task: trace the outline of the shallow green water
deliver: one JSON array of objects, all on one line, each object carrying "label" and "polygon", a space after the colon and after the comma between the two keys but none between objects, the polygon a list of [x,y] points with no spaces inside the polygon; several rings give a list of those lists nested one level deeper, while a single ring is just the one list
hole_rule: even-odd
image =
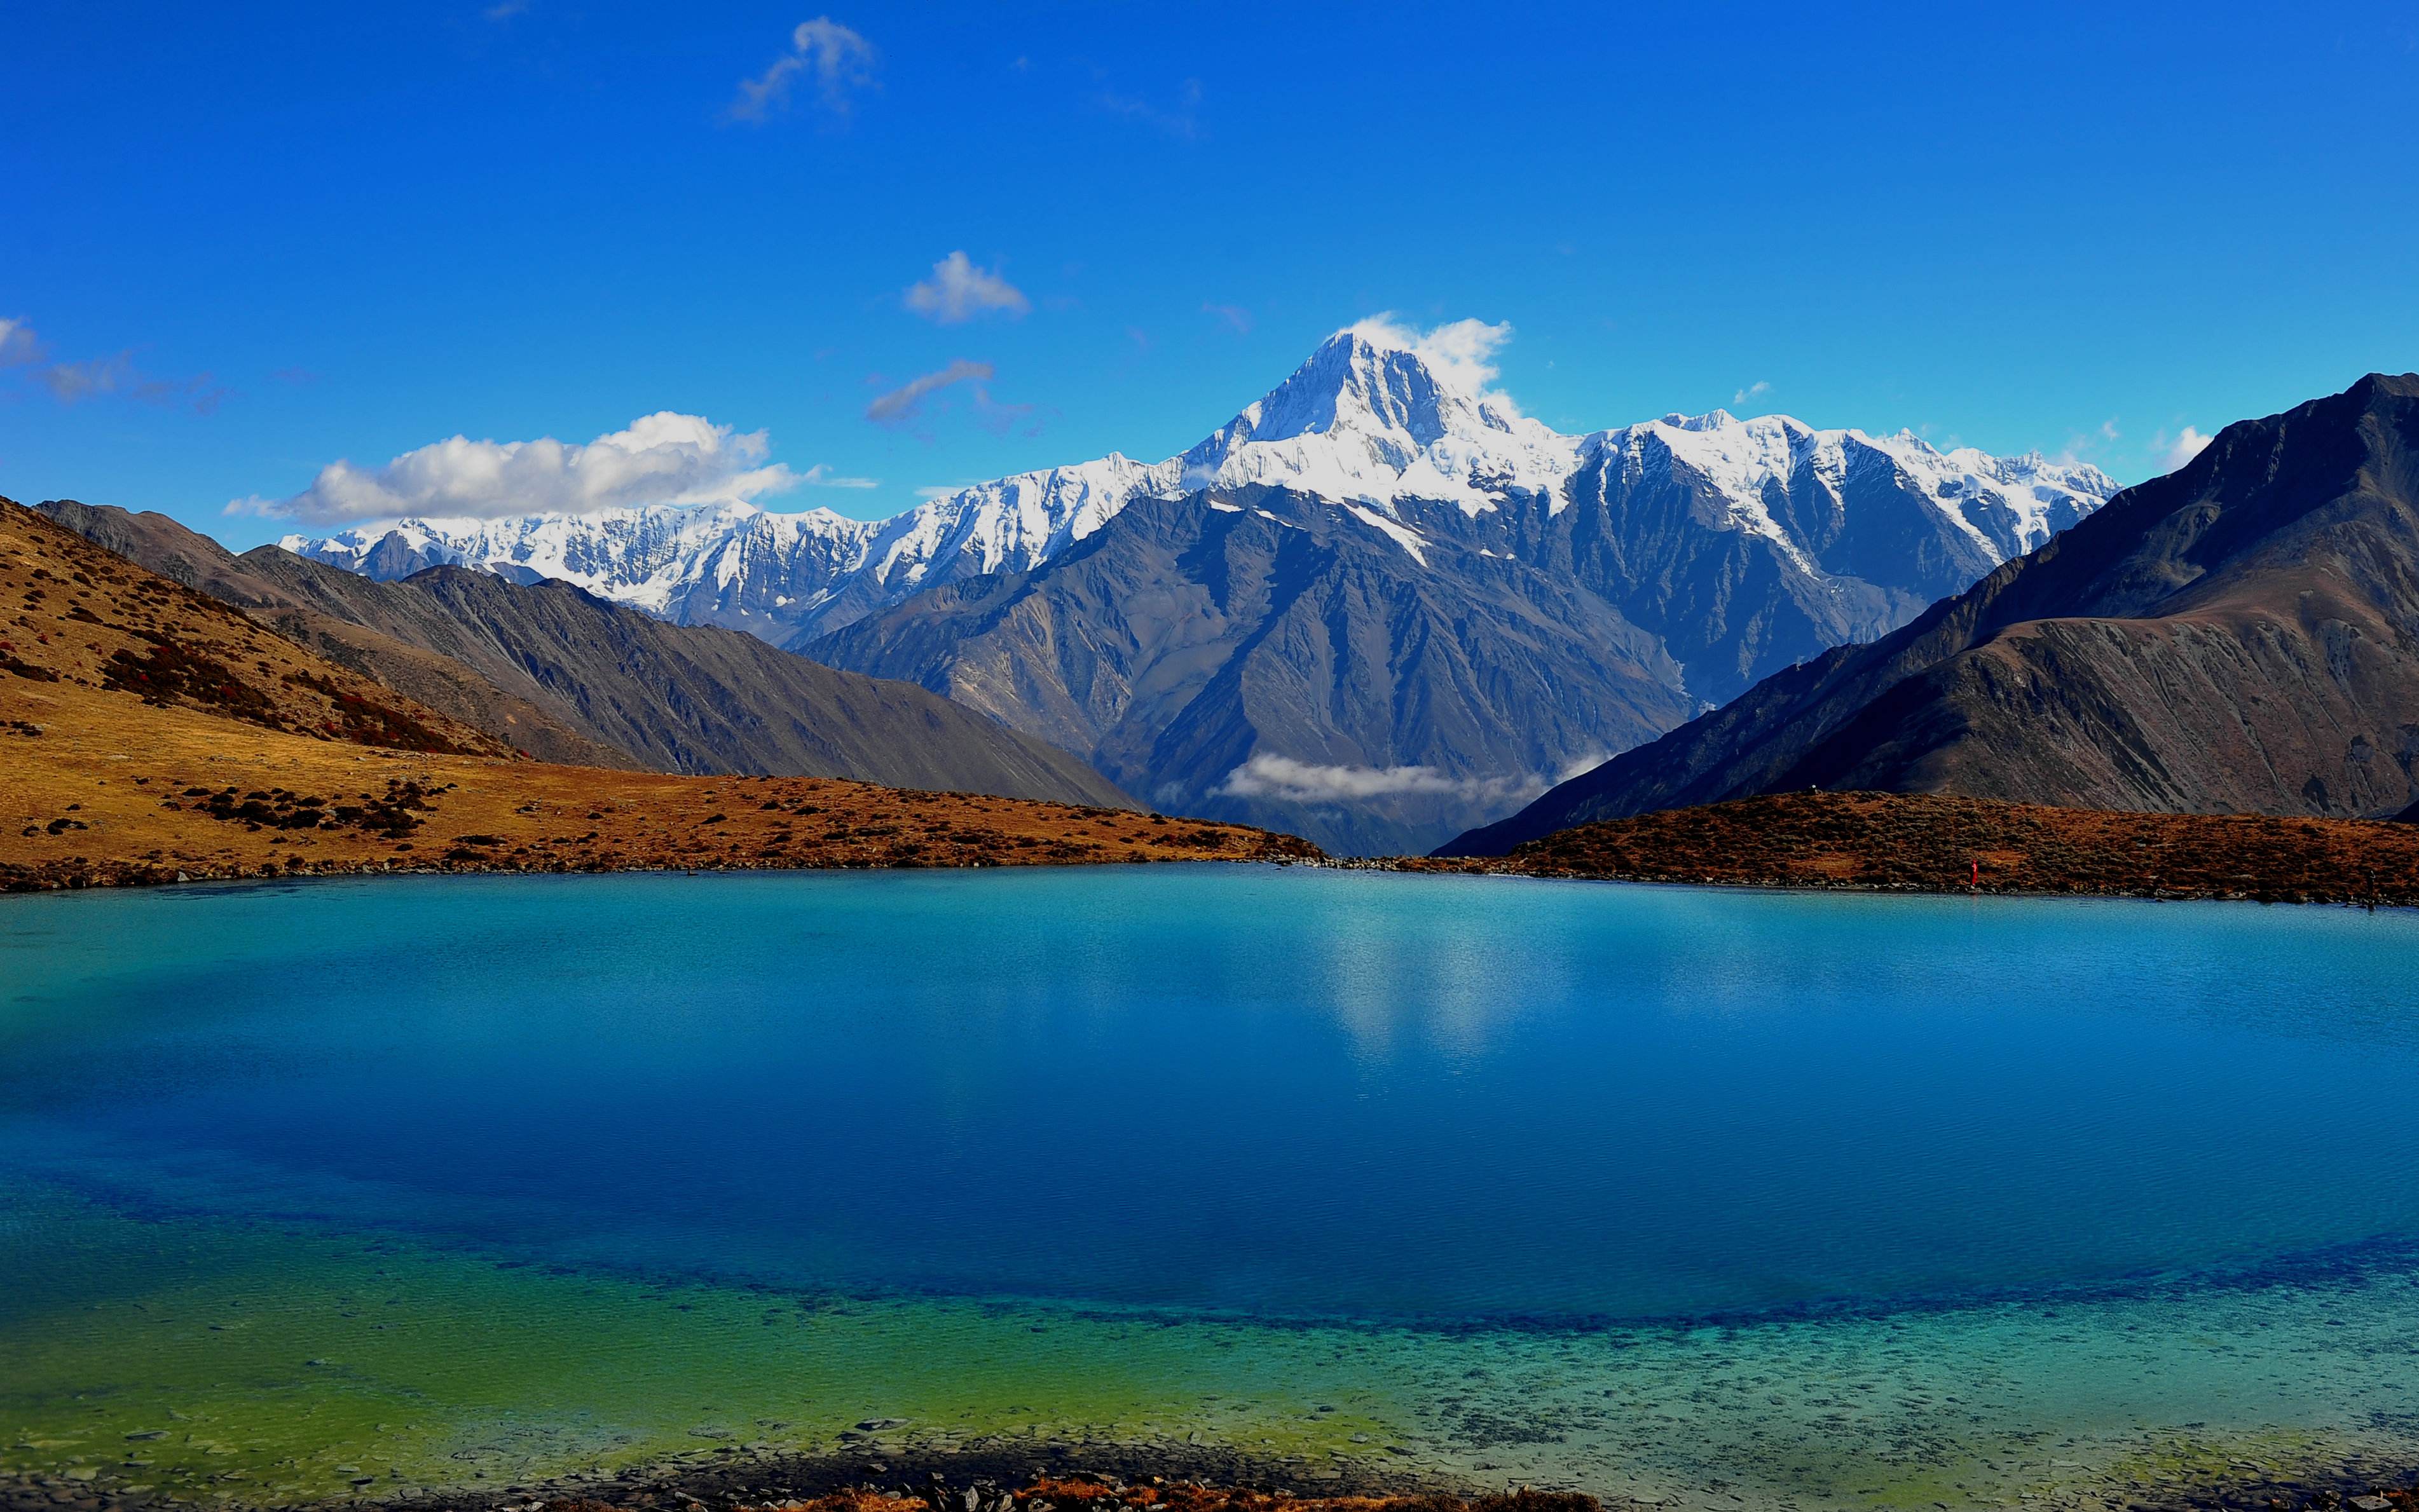
[{"label": "shallow green water", "polygon": [[2146,1484],[2419,1453],[2419,1264],[2411,1123],[2414,1032],[2409,915],[1813,898],[1214,869],[1011,878],[593,879],[119,894],[0,908],[0,1464],[252,1503],[501,1484],[682,1455],[832,1449],[861,1420],[905,1418],[880,1442],[947,1446],[1020,1436],[1211,1443],[1320,1461],[1333,1456],[1708,1506],[2104,1502]]}]

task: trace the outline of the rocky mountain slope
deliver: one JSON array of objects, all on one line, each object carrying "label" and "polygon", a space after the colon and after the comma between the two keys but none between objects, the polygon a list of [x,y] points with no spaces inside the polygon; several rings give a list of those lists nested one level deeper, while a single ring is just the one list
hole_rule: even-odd
[{"label": "rocky mountain slope", "polygon": [[549,760],[692,772],[757,772],[842,777],[900,787],[973,791],[1068,802],[1126,806],[1131,801],[1079,759],[914,686],[832,670],[732,631],[673,625],[597,599],[564,582],[521,585],[457,568],[429,570],[403,582],[378,583],[265,546],[237,557],[162,517],[54,501],[41,512],[138,561],[225,601],[322,654],[439,704]]},{"label": "rocky mountain slope", "polygon": [[[148,573],[8,499],[0,498],[0,684],[20,703],[37,707],[94,697],[131,711],[192,711],[223,725],[238,725],[307,741],[486,759],[517,759],[511,746],[344,667],[327,664],[222,603]],[[39,742],[48,731],[40,720],[17,716],[6,727],[18,740]],[[10,762],[11,777],[25,764]]]},{"label": "rocky mountain slope", "polygon": [[[160,514],[53,499],[32,506],[38,512],[121,557],[243,612],[285,638],[480,730],[543,761],[638,770],[638,759],[578,729],[563,711],[546,706],[536,687],[510,694],[494,679],[471,668],[449,637],[418,634],[398,638],[373,628],[358,614],[327,614],[275,581],[273,562],[265,575],[216,542]],[[398,591],[325,568],[308,568],[346,588],[401,596]]]},{"label": "rocky mountain slope", "polygon": [[1483,386],[1484,369],[1438,360],[1383,328],[1336,335],[1283,384],[1180,456],[1148,466],[1118,457],[987,483],[877,525],[726,506],[486,521],[408,521],[287,543],[316,559],[382,577],[455,562],[518,578],[562,578],[677,620],[737,626],[848,669],[913,680],[1074,750],[1164,808],[1279,823],[1345,849],[1425,846],[1514,808],[1570,769],[1637,742],[1828,646],[1882,634],[2098,507],[2114,486],[2093,468],[1934,449],[1912,435],[1816,431],[1783,417],[1680,416],[1582,436],[1559,435]]},{"label": "rocky mountain slope", "polygon": [[1449,850],[1487,855],[1575,823],[1805,787],[1942,793],[2099,809],[2361,817],[2395,814],[2419,798],[2419,375],[2368,376],[2343,393],[2227,428],[2184,469],[2125,492],[2090,518],[1872,645],[1847,647],[1773,676],[1724,708],[1561,786],[1512,818],[1457,838]]},{"label": "rocky mountain slope", "polygon": [[807,654],[883,676],[908,678],[1080,752],[1128,789],[1163,809],[1289,829],[1332,848],[1375,854],[1429,844],[1466,814],[1505,811],[1539,792],[1569,755],[1646,740],[1689,713],[1675,667],[1659,644],[1599,598],[1519,563],[1431,546],[1425,569],[1406,573],[1400,526],[1376,527],[1292,491],[1248,489],[1220,495],[1205,508],[1186,498],[1140,500],[1077,547],[1031,573],[988,574],[932,590],[809,645]]}]

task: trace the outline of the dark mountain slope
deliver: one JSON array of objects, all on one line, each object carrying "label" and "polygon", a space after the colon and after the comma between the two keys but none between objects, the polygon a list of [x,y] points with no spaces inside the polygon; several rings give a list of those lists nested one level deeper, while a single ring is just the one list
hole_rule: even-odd
[{"label": "dark mountain slope", "polygon": [[1115,806],[1131,806],[1117,787],[1070,754],[909,684],[843,672],[783,651],[741,632],[670,625],[555,580],[524,587],[476,571],[444,566],[398,584],[445,608],[456,622],[482,632],[589,728],[662,770],[846,776],[897,787],[976,791]]},{"label": "dark mountain slope", "polygon": [[58,502],[39,506],[46,514],[135,560],[239,607],[277,631],[394,685],[455,682],[459,704],[518,719],[516,733],[542,723],[559,755],[519,742],[547,759],[692,771],[846,777],[897,787],[971,791],[1095,805],[1130,806],[1117,787],[1073,756],[913,686],[836,671],[732,631],[670,625],[554,581],[524,586],[463,569],[437,568],[399,583],[378,583],[265,546],[237,557],[166,518]]},{"label": "dark mountain slope", "polygon": [[877,675],[905,678],[1090,756],[1102,771],[1165,810],[1243,819],[1307,834],[1327,848],[1365,852],[1423,845],[1541,788],[1571,750],[1602,750],[1649,737],[1687,712],[1676,671],[1656,643],[1595,597],[1529,567],[1431,541],[1421,566],[1396,539],[1334,505],[1273,489],[1134,501],[1080,544],[1032,572],[976,577],[928,591],[811,644],[809,654]]},{"label": "dark mountain slope", "polygon": [[2419,787],[2419,375],[2369,376],[2341,394],[2227,428],[2184,469],[2123,493],[2100,512],[1879,642],[1839,649],[1767,679],[1730,705],[1556,788],[1513,818],[1460,837],[1447,850],[1487,855],[1575,823],[1806,787],[1942,793],[2103,809],[2367,816],[2402,810]]}]

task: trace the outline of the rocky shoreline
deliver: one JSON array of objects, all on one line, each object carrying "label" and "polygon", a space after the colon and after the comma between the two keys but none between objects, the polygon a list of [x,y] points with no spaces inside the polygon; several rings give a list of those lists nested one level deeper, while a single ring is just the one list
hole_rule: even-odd
[{"label": "rocky shoreline", "polygon": [[[1385,1469],[1356,1462],[1259,1457],[1212,1447],[1030,1443],[935,1451],[869,1443],[838,1455],[791,1456],[733,1450],[593,1477],[572,1476],[458,1492],[383,1500],[368,1492],[302,1504],[401,1512],[1602,1512],[1675,1504],[1662,1492],[1629,1495],[1518,1487],[1487,1490],[1465,1476]],[[2142,1488],[2123,1504],[2134,1512],[2419,1512],[2419,1470],[2347,1465],[2333,1474],[2293,1478],[2265,1475],[2204,1485]],[[201,1504],[239,1512],[254,1504],[221,1493],[200,1502],[121,1489],[106,1480],[34,1474],[0,1477],[0,1512],[132,1512]],[[1733,1489],[1706,1492],[1706,1505],[1741,1505]]]}]

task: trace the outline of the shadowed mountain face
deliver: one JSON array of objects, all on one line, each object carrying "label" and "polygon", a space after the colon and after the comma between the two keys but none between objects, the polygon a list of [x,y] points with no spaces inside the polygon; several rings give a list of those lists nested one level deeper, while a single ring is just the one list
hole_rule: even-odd
[{"label": "shadowed mountain face", "polygon": [[1843,648],[1771,677],[1724,708],[1557,787],[1513,818],[1459,837],[1447,850],[1486,855],[1579,822],[1806,787],[1943,793],[2116,810],[2376,816],[2405,810],[2419,794],[2419,375],[2369,376],[2341,394],[2226,429],[2184,469],[2120,494],[2098,513],[1875,644]]},{"label": "shadowed mountain face", "polygon": [[[1509,489],[1487,507],[1400,497],[1384,512],[1281,488],[1224,489],[1131,503],[1083,541],[1025,573],[980,575],[925,591],[800,648],[835,666],[913,680],[1071,750],[1162,808],[1289,830],[1342,853],[1418,850],[1520,805],[1574,769],[1653,738],[1772,667],[1903,623],[1929,602],[1990,570],[2003,547],[1959,526],[1876,446],[1775,426],[1754,435],[1727,419],[1646,428],[1590,446],[1570,478],[1551,491]],[[1721,477],[1723,458],[1689,451],[1726,444],[1772,451],[1758,491]],[[1758,517],[1742,526],[1740,497],[1752,496]]]},{"label": "shadowed mountain face", "polygon": [[2021,545],[2080,516],[2075,499],[1983,491],[1970,475],[1926,471],[1909,444],[1718,415],[1656,422],[1579,440],[1568,473],[1533,487],[1502,482],[1480,501],[1399,496],[1380,510],[1288,487],[1226,488],[1131,502],[1083,540],[1024,573],[980,575],[925,591],[804,646],[807,655],[863,672],[910,680],[1075,751],[1162,808],[1287,829],[1343,853],[1423,849],[1538,796],[1564,774],[1656,736],[1777,666],[1902,624],[1934,598],[1970,583]]},{"label": "shadowed mountain face", "polygon": [[563,582],[516,585],[491,574],[440,567],[398,583],[379,583],[265,546],[238,557],[162,516],[53,501],[41,512],[129,558],[237,606],[281,634],[550,760],[677,771],[847,777],[889,786],[1124,807],[1131,802],[1079,759],[914,686],[832,670],[734,632],[672,625],[597,599]]},{"label": "shadowed mountain face", "polygon": [[1103,771],[1164,810],[1256,820],[1309,834],[1330,848],[1377,852],[1433,842],[1464,816],[1503,811],[1542,788],[1573,751],[1597,752],[1647,738],[1687,714],[1677,669],[1657,643],[1602,600],[1532,566],[1432,542],[1422,567],[1394,535],[1329,505],[1283,491],[1248,489],[1214,496],[1136,501],[1079,546],[1029,573],[994,574],[929,591],[811,645],[809,654],[876,675],[906,678],[1091,757]]}]

